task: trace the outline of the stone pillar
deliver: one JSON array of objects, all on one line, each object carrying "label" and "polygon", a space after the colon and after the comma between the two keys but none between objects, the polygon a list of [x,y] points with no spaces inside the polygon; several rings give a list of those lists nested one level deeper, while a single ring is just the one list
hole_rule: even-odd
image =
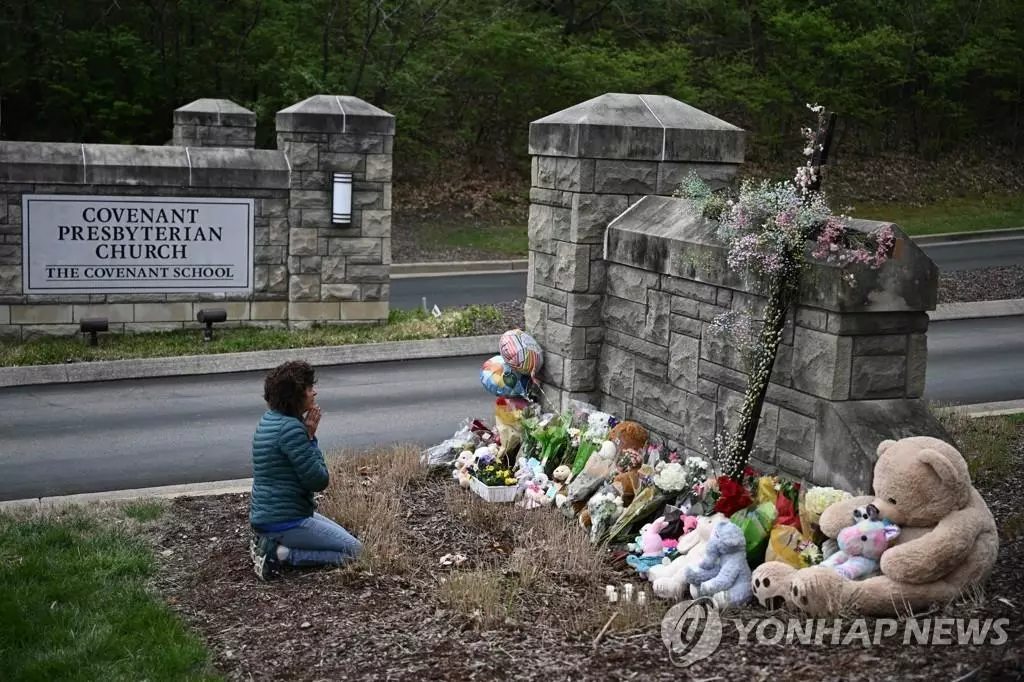
[{"label": "stone pillar", "polygon": [[545,387],[546,406],[562,408],[575,398],[599,404],[597,375],[603,337],[602,316],[606,276],[603,247],[607,225],[646,195],[671,195],[692,169],[713,186],[732,182],[744,157],[745,131],[670,97],[658,95],[606,94],[531,123],[528,149],[533,158],[529,229],[529,274],[525,312],[527,329],[544,348],[545,362],[541,377]]},{"label": "stone pillar", "polygon": [[222,99],[200,99],[176,109],[173,114],[173,145],[188,147],[212,147],[255,148],[256,114],[231,101]]},{"label": "stone pillar", "polygon": [[[391,253],[391,198],[392,152],[395,124],[394,116],[355,97],[316,95],[281,111],[276,116],[278,147],[283,150],[290,163],[289,319],[293,326],[307,325],[316,321],[332,323],[363,323],[387,321],[388,311]],[[352,211],[350,224],[332,224],[332,175],[335,171],[352,173]]]}]

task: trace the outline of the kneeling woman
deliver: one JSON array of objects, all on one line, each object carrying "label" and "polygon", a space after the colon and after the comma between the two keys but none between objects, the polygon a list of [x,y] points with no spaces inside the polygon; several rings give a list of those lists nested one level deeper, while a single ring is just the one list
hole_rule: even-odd
[{"label": "kneeling woman", "polygon": [[269,373],[265,380],[264,396],[268,409],[259,422],[252,441],[253,484],[251,497],[250,522],[254,533],[250,549],[256,574],[265,581],[283,564],[302,566],[325,564],[339,565],[358,558],[362,550],[360,542],[339,525],[316,512],[314,494],[328,487],[329,474],[315,434],[322,414],[315,402],[316,391],[314,369],[303,361],[291,361],[280,365]]}]

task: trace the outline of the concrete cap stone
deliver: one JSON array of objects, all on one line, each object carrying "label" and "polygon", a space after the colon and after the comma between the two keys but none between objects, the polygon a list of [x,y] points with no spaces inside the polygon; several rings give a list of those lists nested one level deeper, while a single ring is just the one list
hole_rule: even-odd
[{"label": "concrete cap stone", "polygon": [[280,189],[289,189],[289,171],[288,162],[283,151],[277,150],[234,148],[188,147],[191,165],[191,186],[202,187]]},{"label": "concrete cap stone", "polygon": [[276,116],[277,132],[291,132],[395,135],[395,116],[358,98],[350,96],[315,95],[279,111]]},{"label": "concrete cap stone", "polygon": [[38,142],[16,141],[0,141],[0,182],[15,183],[65,184],[80,183],[85,180],[83,163],[83,145],[78,143]]},{"label": "concrete cap stone", "polygon": [[[739,273],[728,268],[726,247],[717,236],[717,223],[702,217],[694,201],[652,195],[643,198],[608,225],[605,241],[605,260],[658,273],[754,293],[757,289]],[[878,270],[862,269],[856,272],[856,285],[849,286],[843,276],[848,270],[814,260],[811,256],[814,244],[808,243],[805,255],[808,264],[801,283],[800,304],[841,313],[892,312],[918,312],[936,309],[938,268],[913,240],[891,223],[862,220],[850,220],[850,229],[868,233],[887,225],[891,226],[897,238],[895,255]]]},{"label": "concrete cap stone", "polygon": [[82,144],[82,154],[85,164],[85,176],[88,183],[106,185],[131,185],[148,184],[185,187],[189,186],[189,162],[185,147],[102,144]]},{"label": "concrete cap stone", "polygon": [[256,127],[257,118],[255,113],[229,100],[221,99],[201,98],[174,110],[173,121],[175,125],[202,125],[244,127]]},{"label": "concrete cap stone", "polygon": [[743,163],[746,131],[669,96],[608,93],[530,123],[529,154],[536,155],[651,161]]}]

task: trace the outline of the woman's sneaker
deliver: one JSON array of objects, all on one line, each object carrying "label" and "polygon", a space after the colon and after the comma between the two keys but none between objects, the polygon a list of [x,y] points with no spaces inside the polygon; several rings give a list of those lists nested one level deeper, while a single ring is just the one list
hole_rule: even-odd
[{"label": "woman's sneaker", "polygon": [[278,573],[280,569],[280,563],[277,558],[277,542],[266,536],[254,534],[250,542],[250,552],[255,573],[263,581],[267,581]]}]

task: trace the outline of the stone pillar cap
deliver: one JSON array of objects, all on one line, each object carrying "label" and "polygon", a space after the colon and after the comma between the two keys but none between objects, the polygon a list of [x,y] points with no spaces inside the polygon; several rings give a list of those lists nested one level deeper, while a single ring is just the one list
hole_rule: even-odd
[{"label": "stone pillar cap", "polygon": [[626,160],[680,162],[742,163],[744,159],[745,130],[668,96],[608,93],[532,122],[530,126],[529,154],[537,155]]},{"label": "stone pillar cap", "polygon": [[395,129],[395,116],[356,97],[328,95],[315,95],[279,111],[276,116],[277,132],[293,132],[394,135]]},{"label": "stone pillar cap", "polygon": [[255,127],[257,122],[255,113],[229,100],[222,99],[200,98],[173,111],[173,121],[175,125],[209,125],[243,127]]}]

